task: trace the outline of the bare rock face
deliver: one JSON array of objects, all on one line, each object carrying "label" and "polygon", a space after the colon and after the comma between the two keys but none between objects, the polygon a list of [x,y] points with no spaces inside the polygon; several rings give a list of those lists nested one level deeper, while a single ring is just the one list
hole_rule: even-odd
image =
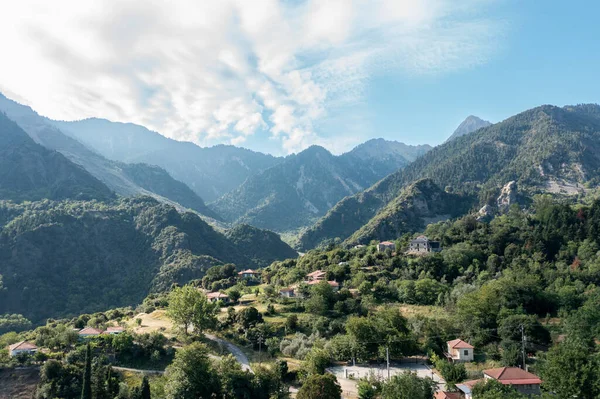
[{"label": "bare rock face", "polygon": [[500,214],[506,213],[513,204],[517,203],[517,183],[514,181],[510,181],[503,187],[499,196],[497,199],[497,207]]},{"label": "bare rock face", "polygon": [[495,213],[493,207],[487,204],[486,203],[479,211],[477,215],[477,221],[483,222],[487,222],[493,219]]}]

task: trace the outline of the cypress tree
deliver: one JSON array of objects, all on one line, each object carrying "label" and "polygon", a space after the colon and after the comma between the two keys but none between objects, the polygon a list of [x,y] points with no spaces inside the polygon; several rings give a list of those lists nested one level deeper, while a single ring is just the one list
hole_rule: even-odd
[{"label": "cypress tree", "polygon": [[91,367],[91,349],[89,341],[86,348],[85,367],[83,377],[83,383],[82,390],[81,399],[92,399],[91,372],[92,374]]},{"label": "cypress tree", "polygon": [[150,388],[148,378],[145,374],[144,376],[141,385],[141,399],[151,399],[151,398]]}]

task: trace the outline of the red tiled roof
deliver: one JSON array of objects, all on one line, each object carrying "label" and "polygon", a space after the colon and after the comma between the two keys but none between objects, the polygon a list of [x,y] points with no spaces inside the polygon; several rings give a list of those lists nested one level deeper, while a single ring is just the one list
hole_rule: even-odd
[{"label": "red tiled roof", "polygon": [[384,241],[379,244],[383,245],[396,245],[393,242],[389,241]]},{"label": "red tiled roof", "polygon": [[119,326],[115,326],[111,327],[107,327],[106,333],[114,332],[123,332],[124,330],[124,328]]},{"label": "red tiled roof", "polygon": [[476,380],[469,380],[461,383],[461,385],[464,385],[470,388],[472,388],[478,383],[484,380],[482,379],[478,379]]},{"label": "red tiled roof", "polygon": [[9,350],[11,351],[18,350],[36,350],[37,346],[29,342],[25,341],[20,341],[22,342],[19,342],[9,346]]},{"label": "red tiled roof", "polygon": [[456,339],[454,340],[448,341],[447,343],[450,348],[459,349],[474,349],[474,347],[466,342],[460,339]]},{"label": "red tiled roof", "polygon": [[294,288],[290,288],[292,287],[289,288],[285,288],[280,290],[280,292],[293,292],[294,290]]},{"label": "red tiled roof", "polygon": [[437,391],[435,394],[434,398],[437,399],[461,399],[461,394],[457,392],[451,392]]},{"label": "red tiled roof", "polygon": [[87,327],[79,331],[79,335],[99,335],[103,333],[103,331],[92,327]]},{"label": "red tiled roof", "polygon": [[486,375],[497,380],[506,385],[509,384],[513,385],[532,384],[540,384],[542,383],[541,379],[537,376],[519,368],[513,367],[503,367],[500,368],[485,370],[482,372]]},{"label": "red tiled roof", "polygon": [[321,276],[326,274],[326,272],[321,270],[317,270],[315,271],[308,274],[307,273],[307,277],[316,277]]},{"label": "red tiled roof", "polygon": [[250,269],[246,269],[248,270],[245,270],[238,272],[238,275],[249,274],[257,274],[260,272]]}]

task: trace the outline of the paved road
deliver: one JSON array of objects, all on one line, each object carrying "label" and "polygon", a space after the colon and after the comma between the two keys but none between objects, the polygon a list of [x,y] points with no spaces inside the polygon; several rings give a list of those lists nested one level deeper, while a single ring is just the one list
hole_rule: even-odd
[{"label": "paved road", "polygon": [[242,365],[242,369],[247,371],[253,372],[252,368],[251,368],[249,360],[242,350],[234,344],[227,341],[221,339],[213,335],[209,334],[205,334],[206,338],[219,343],[225,346],[234,356],[238,362]]}]

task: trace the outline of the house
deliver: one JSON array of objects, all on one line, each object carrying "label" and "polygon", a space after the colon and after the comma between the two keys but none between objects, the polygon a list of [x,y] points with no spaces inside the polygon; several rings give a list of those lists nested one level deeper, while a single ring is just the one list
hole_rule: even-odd
[{"label": "house", "polygon": [[510,385],[519,392],[526,395],[541,395],[540,386],[542,382],[539,377],[522,369],[515,367],[503,367],[501,368],[491,369],[483,371],[484,379],[494,379],[505,385]]},{"label": "house", "polygon": [[114,326],[110,327],[107,327],[105,334],[106,333],[111,335],[115,335],[120,334],[124,332],[124,328],[119,326]]},{"label": "house", "polygon": [[[332,287],[334,292],[338,291],[340,284],[335,281],[327,281],[328,284]],[[325,280],[311,280],[313,281],[309,281],[307,284],[311,286],[314,285],[321,283],[321,282]]]},{"label": "house", "polygon": [[22,353],[25,353],[30,355],[34,354],[38,350],[37,346],[32,343],[26,341],[23,341],[19,342],[9,346],[9,356],[13,357],[18,355]]},{"label": "house", "polygon": [[242,278],[253,278],[258,277],[258,276],[260,273],[258,271],[250,269],[246,269],[248,270],[245,270],[238,272],[238,276]]},{"label": "house", "polygon": [[450,361],[467,362],[472,362],[474,359],[474,347],[466,342],[460,339],[455,339],[447,342],[447,351],[446,356]]},{"label": "house", "polygon": [[391,251],[395,251],[396,250],[396,246],[394,242],[388,241],[382,241],[384,242],[380,242],[377,246],[377,251],[379,252],[383,252],[390,248]]},{"label": "house", "polygon": [[483,370],[484,379],[466,381],[455,386],[463,393],[466,399],[472,399],[472,392],[473,386],[482,381],[493,379],[505,385],[510,385],[518,392],[525,395],[541,395],[541,390],[540,388],[542,381],[538,376],[516,367],[504,367],[500,368]]},{"label": "house", "polygon": [[287,288],[281,289],[279,292],[281,297],[290,298],[292,298],[296,296],[295,289],[291,287],[289,287]]},{"label": "house", "polygon": [[306,275],[307,281],[307,282],[316,281],[322,281],[326,279],[327,273],[321,270],[317,270],[313,272]]},{"label": "house", "polygon": [[86,327],[78,332],[78,333],[81,338],[85,338],[98,336],[104,333],[102,330],[91,327]]},{"label": "house", "polygon": [[226,304],[229,303],[229,299],[228,295],[225,294],[220,292],[211,292],[207,294],[207,298],[210,302],[214,303],[220,301],[221,301]]},{"label": "house", "polygon": [[441,245],[439,241],[431,241],[427,236],[422,235],[412,240],[411,239],[408,250],[408,253],[426,253],[437,252],[441,251]]},{"label": "house", "polygon": [[471,399],[473,398],[472,393],[473,387],[478,383],[482,381],[483,381],[483,379],[479,379],[477,380],[471,380],[463,382],[459,384],[456,384],[457,389],[461,392],[464,397],[464,399]]},{"label": "house", "polygon": [[457,392],[453,392],[437,391],[434,396],[434,399],[459,399],[463,398],[461,394]]}]

